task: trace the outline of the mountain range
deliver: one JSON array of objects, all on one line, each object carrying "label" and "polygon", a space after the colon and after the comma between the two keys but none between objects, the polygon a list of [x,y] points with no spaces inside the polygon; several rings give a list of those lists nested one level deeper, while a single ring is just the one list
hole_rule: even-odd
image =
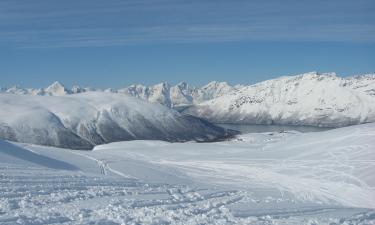
[{"label": "mountain range", "polygon": [[286,76],[275,79],[265,81],[238,89],[214,99],[200,103],[186,109],[184,113],[194,115],[218,123],[257,124],[309,125],[313,126],[330,127],[336,127],[371,122],[375,122],[375,75],[365,75],[346,78],[337,77],[335,73],[329,73],[321,74],[314,72],[293,76]]},{"label": "mountain range", "polygon": [[77,86],[69,89],[56,82],[46,88],[34,89],[28,89],[17,87],[1,88],[1,92],[28,95],[66,96],[86,92],[104,92],[136,97],[154,103],[159,103],[170,108],[173,108],[183,113],[206,119],[211,122],[220,123],[259,124],[273,124],[306,125],[330,127],[337,127],[375,121],[375,74],[358,75],[344,78],[338,76],[334,73],[326,73],[311,72],[292,76],[284,76],[251,85],[230,85],[226,82],[213,81],[201,87],[192,87],[184,81],[174,86],[165,82],[151,86],[133,85],[118,89],[104,89],[84,88]]},{"label": "mountain range", "polygon": [[131,85],[125,88],[115,89],[110,88],[106,89],[91,88],[87,87],[73,86],[71,89],[67,88],[57,81],[45,88],[39,88],[35,89],[31,88],[22,88],[18,86],[14,86],[9,88],[1,88],[0,92],[7,93],[26,95],[55,96],[60,96],[88,92],[101,92],[118,93],[143,99],[155,103],[159,103],[168,107],[174,108],[172,107],[186,106],[203,102],[223,95],[242,87],[241,85],[233,86],[230,85],[226,82],[221,82],[213,81],[199,88],[193,87],[184,82],[178,84],[173,86],[166,82],[150,86],[138,85]]}]

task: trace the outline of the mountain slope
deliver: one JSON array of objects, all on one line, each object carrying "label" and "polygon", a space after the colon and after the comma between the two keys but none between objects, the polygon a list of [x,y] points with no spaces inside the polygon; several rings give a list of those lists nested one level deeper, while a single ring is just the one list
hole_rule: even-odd
[{"label": "mountain slope", "polygon": [[89,149],[98,144],[127,140],[144,139],[154,139],[172,141],[202,140],[210,140],[227,136],[226,131],[211,124],[191,116],[182,115],[159,104],[153,104],[139,99],[116,94],[100,92],[90,92],[80,94],[61,96],[36,96],[28,95],[0,94],[0,138],[13,141],[78,149]]},{"label": "mountain slope", "polygon": [[242,88],[229,94],[224,95],[221,97],[195,105],[184,111],[186,113],[207,119],[214,122],[235,123],[262,124],[282,124],[305,125],[335,127],[375,121],[375,97],[374,93],[375,81],[375,76],[363,76],[347,78],[340,78],[333,74],[320,74],[312,72],[301,75],[282,77]]}]

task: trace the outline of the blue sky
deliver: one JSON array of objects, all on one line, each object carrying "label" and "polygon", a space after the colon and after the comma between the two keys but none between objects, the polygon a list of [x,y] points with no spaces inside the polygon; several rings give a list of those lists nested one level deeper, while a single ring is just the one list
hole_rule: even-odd
[{"label": "blue sky", "polygon": [[365,73],[375,72],[375,2],[371,0],[267,0],[148,0],[110,0],[32,0],[1,0],[0,5],[0,86],[9,86],[15,84],[27,87],[36,87],[45,86],[57,79],[68,86],[75,84],[98,87],[119,87],[135,83],[153,84],[162,81],[167,81],[173,84],[182,81],[186,81],[195,85],[201,85],[211,80],[227,81],[233,84],[241,83],[248,84],[286,74],[296,74],[310,71],[329,72],[334,71],[343,76]]}]

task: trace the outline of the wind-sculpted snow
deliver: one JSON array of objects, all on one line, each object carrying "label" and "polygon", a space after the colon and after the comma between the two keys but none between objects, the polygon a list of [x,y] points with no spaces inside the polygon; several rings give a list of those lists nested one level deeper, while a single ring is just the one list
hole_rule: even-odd
[{"label": "wind-sculpted snow", "polygon": [[94,145],[118,141],[141,139],[151,139],[171,141],[179,141],[196,140],[201,141],[212,140],[225,137],[227,134],[225,130],[209,123],[193,117],[182,115],[158,104],[152,104],[145,101],[116,94],[97,92],[90,92],[81,94],[62,96],[41,96],[0,94],[0,138],[13,141],[77,149],[91,149]]},{"label": "wind-sculpted snow", "polygon": [[[346,224],[367,225],[375,223],[375,178],[373,174],[375,167],[375,123],[311,133],[300,133],[292,131],[277,133],[262,133],[241,135],[234,140],[212,143],[170,143],[162,141],[148,141],[142,140],[112,143],[95,147],[94,151],[81,151],[0,141],[0,224],[136,224],[240,224],[261,225],[278,224],[291,225]],[[53,168],[49,166],[56,160],[74,166],[73,171],[69,167]],[[44,158],[46,163],[40,163],[38,158],[19,157],[24,154],[33,154]],[[10,150],[15,150],[15,154],[9,154]]]},{"label": "wind-sculpted snow", "polygon": [[375,77],[371,75],[346,78],[340,78],[333,74],[320,74],[314,72],[296,76],[284,77],[272,80],[265,81],[254,85],[245,87],[215,99],[198,104],[187,109],[183,112],[207,119],[212,122],[228,123],[269,124],[306,125],[334,127],[338,127],[348,125],[357,124],[375,121]]}]

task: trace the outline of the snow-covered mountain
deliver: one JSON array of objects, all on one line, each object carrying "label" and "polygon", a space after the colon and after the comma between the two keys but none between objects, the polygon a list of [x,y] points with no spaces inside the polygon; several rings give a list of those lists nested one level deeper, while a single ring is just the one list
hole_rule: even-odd
[{"label": "snow-covered mountain", "polygon": [[120,93],[139,98],[155,103],[159,103],[168,107],[173,108],[171,107],[187,106],[195,104],[221,96],[234,90],[237,90],[239,86],[232,86],[225,82],[220,82],[214,81],[200,88],[192,87],[186,83],[182,82],[174,86],[171,85],[165,82],[151,86],[137,85],[132,85],[118,90],[110,88],[104,90],[91,88],[83,88],[79,86],[73,86],[70,90],[57,81],[46,88],[33,89],[31,88],[23,88],[16,86],[9,88],[1,88],[0,92],[28,95],[39,95],[60,96],[94,91],[99,92]]},{"label": "snow-covered mountain", "polygon": [[[227,134],[225,130],[202,120],[187,115],[183,115],[159,104],[152,104],[143,100],[118,94],[99,92],[89,92],[80,94],[60,96],[36,96],[28,95],[0,94],[0,139],[29,143],[79,149],[91,149],[94,145],[118,141],[140,139],[152,139],[172,141],[202,140],[211,140],[225,137]],[[64,94],[65,90],[57,84],[47,91],[55,95]]]},{"label": "snow-covered mountain", "polygon": [[88,88],[83,88],[79,86],[74,86],[70,89],[66,87],[56,80],[55,82],[45,88],[24,88],[17,86],[18,85],[8,88],[4,87],[0,88],[0,93],[8,93],[12,94],[29,95],[50,96],[62,96],[70,94],[74,94],[92,91],[101,91],[100,89]]},{"label": "snow-covered mountain", "polygon": [[375,121],[374,117],[375,105],[375,74],[360,75],[344,78],[338,77],[333,73],[323,73],[312,72],[294,76],[286,76],[248,86],[238,85],[232,86],[225,82],[214,81],[204,86],[197,88],[183,82],[173,86],[165,82],[151,86],[133,85],[119,89],[97,89],[74,86],[71,90],[56,82],[46,88],[34,89],[26,89],[15,86],[11,88],[1,88],[1,92],[25,95],[36,95],[65,96],[86,92],[103,92],[136,97],[154,103],[159,103],[170,108],[173,108],[188,114],[207,119],[213,122],[258,124],[284,124],[326,126],[340,126]]},{"label": "snow-covered mountain", "polygon": [[186,82],[182,82],[174,86],[164,82],[156,85],[147,87],[142,85],[133,85],[117,91],[120,93],[124,93],[128,95],[138,97],[147,100],[151,102],[156,102],[160,103],[169,107],[174,107],[187,106],[216,98],[228,93],[238,88],[232,86],[225,82],[220,82],[214,81],[202,87],[198,88],[189,86]]},{"label": "snow-covered mountain", "polygon": [[344,78],[337,77],[334,73],[328,73],[320,74],[316,72],[312,72],[294,76],[287,76],[265,81],[254,85],[244,87],[208,101],[197,104],[185,110],[184,113],[194,115],[214,122],[260,124],[283,124],[306,125],[336,127],[375,121],[375,75],[367,75]]}]

